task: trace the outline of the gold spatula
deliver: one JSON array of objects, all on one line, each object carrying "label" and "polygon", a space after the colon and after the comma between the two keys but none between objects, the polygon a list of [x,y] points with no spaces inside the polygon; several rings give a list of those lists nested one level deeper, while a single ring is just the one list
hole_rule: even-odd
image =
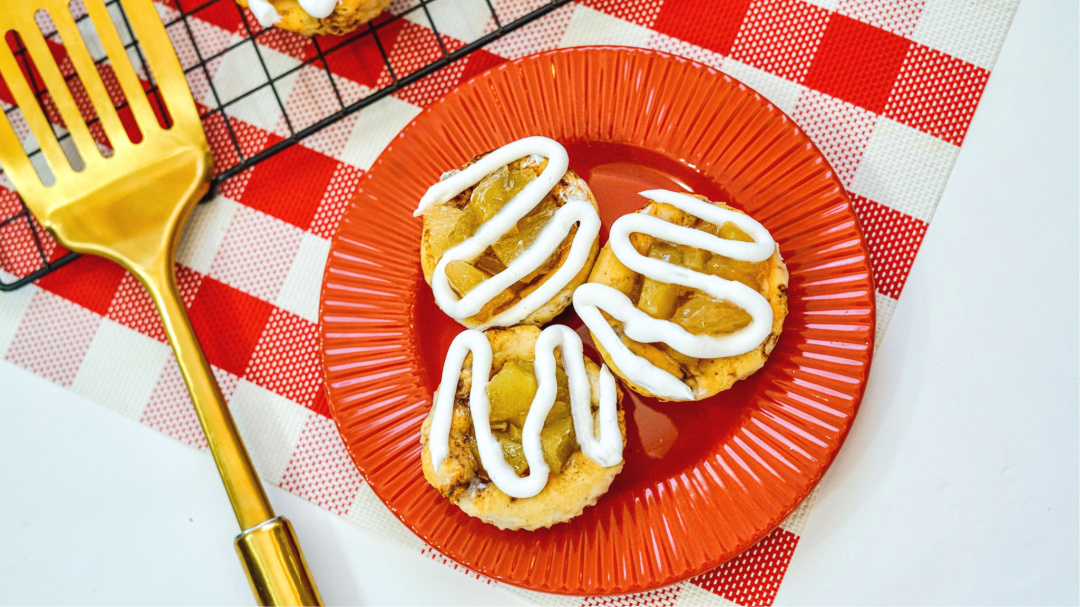
[{"label": "gold spatula", "polygon": [[[133,273],[149,292],[158,309],[241,529],[235,545],[258,601],[263,604],[319,604],[320,598],[288,520],[275,516],[186,315],[174,278],[175,252],[180,229],[207,188],[213,159],[180,63],[151,0],[121,1],[173,123],[169,128],[161,128],[103,0],[83,0],[143,138],[132,144],[65,0],[0,0],[0,33],[18,32],[85,166],[73,168],[7,44],[0,43],[0,72],[37,141],[56,183],[43,184],[6,116],[0,111],[0,164],[37,219],[68,249],[109,258]],[[110,158],[103,157],[34,18],[36,11],[47,10],[114,151]]]}]

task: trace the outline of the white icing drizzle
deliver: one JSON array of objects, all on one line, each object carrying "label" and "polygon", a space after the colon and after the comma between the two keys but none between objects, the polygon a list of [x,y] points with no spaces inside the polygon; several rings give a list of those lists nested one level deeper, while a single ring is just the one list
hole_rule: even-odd
[{"label": "white icing drizzle", "polygon": [[765,227],[747,215],[717,206],[683,193],[661,190],[652,190],[639,193],[650,200],[672,205],[685,212],[715,225],[731,222],[750,236],[754,242],[744,242],[724,239],[693,228],[678,226],[641,212],[620,217],[610,228],[609,242],[617,259],[633,271],[652,279],[700,290],[714,298],[735,304],[749,313],[752,319],[749,326],[726,336],[694,335],[672,321],[656,319],[640,309],[623,293],[609,286],[596,283],[585,283],[575,291],[573,299],[575,310],[620,371],[653,394],[676,400],[692,400],[694,395],[690,388],[676,377],[630,351],[601,314],[600,308],[622,323],[624,335],[640,343],[664,343],[685,355],[697,358],[712,358],[733,356],[753,350],[772,332],[773,314],[768,300],[755,290],[741,283],[641,255],[629,240],[632,233],[643,233],[665,241],[702,249],[730,258],[750,262],[760,262],[769,259],[776,250],[776,244]]},{"label": "white icing drizzle", "polygon": [[599,234],[600,220],[595,208],[584,197],[570,199],[557,210],[532,245],[512,261],[505,270],[484,281],[459,299],[450,285],[445,269],[448,263],[457,260],[472,262],[497,240],[514,228],[517,222],[538,205],[568,170],[568,156],[564,147],[552,139],[535,136],[518,140],[491,152],[473,164],[430,187],[421,199],[414,216],[420,215],[431,206],[446,203],[496,170],[518,159],[535,155],[547,158],[548,164],[540,175],[528,184],[490,219],[482,224],[472,236],[444,253],[433,272],[432,287],[436,302],[445,313],[459,321],[476,314],[497,295],[537,269],[553,254],[576,222],[578,228],[565,261],[545,282],[514,305],[489,319],[477,328],[514,325],[545,304],[568,284],[582,269],[588,260],[592,244]]},{"label": "white icing drizzle", "polygon": [[259,23],[264,27],[271,27],[281,21],[281,16],[273,5],[267,0],[248,0],[248,7]]},{"label": "white icing drizzle", "polygon": [[[282,18],[274,6],[267,0],[248,0],[248,7],[262,27],[270,27],[280,22]],[[299,5],[306,13],[315,18],[320,19],[327,17],[332,14],[340,0],[298,0]]]},{"label": "white icing drizzle", "polygon": [[332,13],[340,0],[298,0],[299,4],[304,11],[313,17],[319,19],[327,17]]},{"label": "white icing drizzle", "polygon": [[435,403],[429,438],[429,449],[433,468],[438,472],[449,455],[449,437],[458,382],[468,352],[473,353],[472,376],[469,404],[480,461],[494,485],[511,497],[526,498],[537,495],[546,485],[550,471],[544,459],[540,434],[557,395],[555,348],[560,347],[564,369],[568,378],[572,417],[577,440],[584,454],[602,467],[614,466],[622,461],[622,437],[618,422],[615,379],[605,365],[600,369],[599,404],[600,438],[595,438],[591,399],[591,386],[584,363],[581,339],[575,332],[563,325],[551,325],[543,330],[535,345],[534,371],[538,384],[538,390],[530,406],[522,432],[522,443],[530,473],[521,478],[504,459],[501,446],[490,430],[490,406],[486,390],[491,369],[493,354],[490,343],[482,332],[471,329],[458,334],[448,350]]}]

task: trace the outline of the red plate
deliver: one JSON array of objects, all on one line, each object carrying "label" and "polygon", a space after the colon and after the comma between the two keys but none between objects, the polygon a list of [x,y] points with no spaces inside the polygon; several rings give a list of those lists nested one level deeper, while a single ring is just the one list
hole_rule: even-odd
[{"label": "red plate", "polygon": [[[487,576],[530,589],[569,594],[607,594],[639,591],[676,582],[717,566],[751,546],[781,522],[819,481],[845,438],[863,393],[873,349],[874,297],[870,260],[852,205],[834,171],[804,133],[774,105],[731,77],[686,59],[652,51],[604,47],[554,51],[503,64],[462,85],[418,116],[388,147],[362,181],[333,242],[324,279],[320,317],[324,368],[330,408],[353,460],[381,500],[418,536],[452,559]],[[540,531],[503,531],[467,516],[430,487],[421,473],[419,436],[450,340],[463,328],[438,310],[418,264],[421,221],[410,216],[422,194],[444,172],[483,152],[528,135],[547,135],[566,145],[573,168],[587,180],[599,200],[604,226],[646,202],[636,193],[647,188],[686,189],[742,208],[771,230],[790,269],[790,309],[780,341],[763,370],[720,395],[699,403],[662,403],[632,394],[626,403],[628,437],[624,469],[599,503],[571,522]],[[581,327],[570,311],[557,321]]]}]

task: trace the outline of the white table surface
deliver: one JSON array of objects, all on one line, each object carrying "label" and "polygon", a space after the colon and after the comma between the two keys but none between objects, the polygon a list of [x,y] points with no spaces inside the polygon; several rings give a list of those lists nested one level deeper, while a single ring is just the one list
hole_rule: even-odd
[{"label": "white table surface", "polygon": [[[1027,0],[1021,5],[873,367],[869,387],[851,435],[827,477],[777,598],[777,604],[1078,603],[1078,410],[1080,403],[1078,344],[1078,10],[1075,1]],[[0,362],[0,603],[251,604],[252,599],[232,547],[235,523],[208,453],[198,452],[9,364]],[[519,604],[521,600],[351,524],[272,486],[270,499],[294,524],[328,604]]]}]

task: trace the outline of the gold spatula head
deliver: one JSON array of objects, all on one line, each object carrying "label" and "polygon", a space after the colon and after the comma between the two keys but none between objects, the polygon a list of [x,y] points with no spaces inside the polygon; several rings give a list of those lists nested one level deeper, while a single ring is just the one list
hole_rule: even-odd
[{"label": "gold spatula head", "polygon": [[[183,70],[151,0],[125,0],[121,2],[172,122],[167,128],[160,125],[103,0],[83,0],[142,138],[136,142],[130,140],[66,0],[0,0],[0,33],[17,32],[82,161],[72,166],[9,45],[0,43],[0,73],[38,144],[55,182],[43,183],[6,116],[0,113],[0,164],[34,215],[65,247],[78,252],[99,255],[119,263],[140,279],[157,306],[242,532],[235,544],[258,600],[263,604],[319,604],[319,596],[288,521],[275,516],[189,322],[174,277],[175,248],[182,225],[207,189],[213,160]],[[34,17],[41,10],[47,11],[113,151],[110,157],[103,156]]]}]

